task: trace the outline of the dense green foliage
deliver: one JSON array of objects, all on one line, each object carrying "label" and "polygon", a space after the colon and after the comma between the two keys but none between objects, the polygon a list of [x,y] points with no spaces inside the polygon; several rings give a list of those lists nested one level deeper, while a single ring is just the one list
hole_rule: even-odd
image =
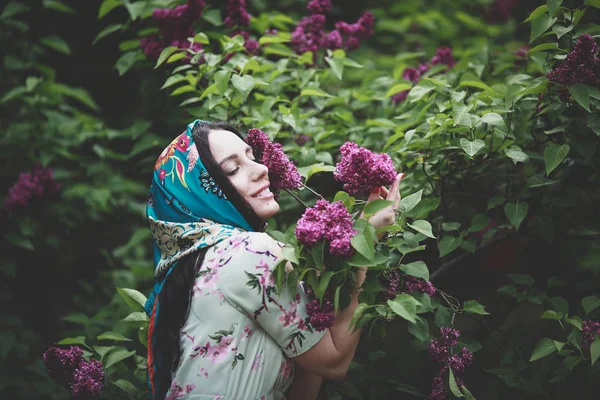
[{"label": "dense green foliage", "polygon": [[[489,12],[492,0],[367,2],[375,17],[374,34],[356,50],[295,54],[289,41],[296,22],[307,14],[304,2],[250,2],[250,34],[261,46],[250,54],[242,36],[222,24],[226,10],[209,2],[194,28],[194,41],[203,45],[202,51],[167,47],[157,60],[146,59],[139,40],[158,31],[151,11],[184,3],[170,0],[105,0],[98,5],[99,32],[93,44],[96,51],[115,58],[112,72],[140,87],[138,95],[118,117],[105,115],[92,96],[97,86],[78,88],[59,81],[56,70],[61,62],[78,62],[69,45],[71,39],[41,30],[31,23],[36,18],[85,18],[67,2],[46,0],[32,4],[10,1],[0,15],[3,51],[0,117],[3,197],[21,172],[31,172],[37,163],[51,168],[61,188],[57,194],[31,199],[27,205],[2,212],[3,239],[0,254],[4,302],[0,352],[4,365],[0,390],[8,398],[68,398],[68,392],[48,379],[40,355],[53,343],[83,345],[87,355],[102,360],[106,374],[106,397],[145,398],[145,318],[143,303],[152,283],[150,236],[144,217],[146,189],[157,153],[192,119],[227,120],[246,129],[257,126],[282,145],[310,186],[330,200],[335,196],[351,206],[361,201],[339,193],[342,185],[331,177],[341,145],[348,140],[391,156],[398,170],[404,172],[402,216],[375,256],[372,248],[360,252],[371,269],[356,320],[368,327],[347,380],[323,386],[322,399],[409,398],[427,396],[438,367],[427,355],[427,344],[441,326],[452,324],[463,332],[460,342],[474,352],[475,362],[462,377],[471,394],[454,387],[453,394],[482,399],[593,399],[598,392],[600,340],[587,347],[582,344],[582,320],[600,320],[600,222],[594,211],[600,197],[597,148],[600,132],[599,85],[576,83],[566,86],[548,80],[547,73],[564,62],[581,34],[600,35],[598,0],[557,0],[517,6],[505,21]],[[389,267],[431,281],[439,291],[434,297],[404,293],[388,304],[382,296]],[[293,227],[304,209],[290,195],[281,194],[282,212],[268,224],[273,236],[293,243]],[[440,46],[450,46],[457,63],[451,68],[435,64],[415,82],[403,79],[403,71],[430,60]],[[335,0],[327,23],[351,19]],[[316,196],[302,189],[298,196],[311,205]],[[394,95],[409,89],[406,99],[396,104]],[[120,47],[119,57],[103,43]],[[112,87],[112,96],[118,97],[121,87]]]}]

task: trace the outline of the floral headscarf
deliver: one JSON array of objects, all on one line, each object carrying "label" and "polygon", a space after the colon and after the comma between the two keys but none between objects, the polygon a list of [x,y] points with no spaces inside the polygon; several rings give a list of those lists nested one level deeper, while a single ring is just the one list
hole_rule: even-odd
[{"label": "floral headscarf", "polygon": [[154,241],[153,245],[155,286],[145,305],[145,310],[150,318],[148,333],[148,379],[151,399],[157,391],[154,377],[161,366],[153,357],[153,347],[157,345],[154,329],[158,321],[160,307],[158,296],[165,279],[181,258],[206,247],[211,246],[239,232],[254,230],[216,184],[201,161],[191,133],[197,124],[205,124],[211,126],[209,122],[196,120],[187,126],[186,130],[171,142],[160,155],[155,165],[146,209],[149,225]]}]

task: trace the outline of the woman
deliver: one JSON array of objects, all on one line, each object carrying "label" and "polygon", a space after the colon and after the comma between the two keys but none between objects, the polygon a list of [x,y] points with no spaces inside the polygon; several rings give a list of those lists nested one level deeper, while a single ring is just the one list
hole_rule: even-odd
[{"label": "woman", "polygon": [[[269,188],[268,169],[254,160],[253,151],[234,128],[224,123],[210,123],[196,120],[165,149],[156,162],[147,208],[147,215],[154,242],[156,285],[146,305],[146,311],[151,316],[148,335],[148,376],[151,398],[228,400],[271,399],[315,399],[323,378],[340,380],[346,373],[356,350],[360,334],[349,329],[351,319],[358,302],[358,290],[354,293],[350,306],[337,314],[334,325],[326,331],[318,332],[311,328],[306,312],[307,296],[301,287],[293,298],[285,288],[277,293],[272,272],[281,257],[280,245],[263,232],[266,220],[280,210]],[[372,217],[371,221],[376,227],[390,224],[395,217],[391,206]],[[398,177],[388,192],[382,187],[385,196],[399,206]],[[365,270],[357,270],[354,287],[359,288],[365,279]],[[381,198],[377,191],[369,199]]]}]

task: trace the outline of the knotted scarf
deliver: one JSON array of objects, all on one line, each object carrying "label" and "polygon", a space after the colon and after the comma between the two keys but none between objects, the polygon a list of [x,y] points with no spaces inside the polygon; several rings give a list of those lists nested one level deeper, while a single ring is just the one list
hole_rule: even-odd
[{"label": "knotted scarf", "polygon": [[161,368],[168,368],[170,373],[170,366],[162,365],[153,356],[153,349],[162,344],[156,343],[155,327],[159,321],[160,307],[158,296],[166,278],[182,257],[218,243],[236,233],[253,230],[248,223],[216,184],[200,160],[197,148],[193,140],[192,131],[197,124],[205,124],[210,128],[210,122],[196,120],[187,125],[187,129],[170,143],[160,155],[156,162],[146,208],[147,217],[154,242],[153,247],[155,285],[145,305],[145,310],[150,318],[148,329],[148,381],[151,400],[160,392],[155,377]]}]

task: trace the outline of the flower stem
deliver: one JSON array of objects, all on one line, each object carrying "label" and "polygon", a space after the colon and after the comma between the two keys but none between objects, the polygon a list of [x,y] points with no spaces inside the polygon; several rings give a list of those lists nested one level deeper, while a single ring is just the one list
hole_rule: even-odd
[{"label": "flower stem", "polygon": [[300,184],[304,187],[303,188],[307,189],[317,196],[320,199],[324,199],[324,197],[322,195],[311,188],[303,183]]},{"label": "flower stem", "polygon": [[308,208],[310,207],[301,199],[294,193],[288,189],[285,189],[285,191],[291,195],[294,198],[301,204],[305,207]]}]

